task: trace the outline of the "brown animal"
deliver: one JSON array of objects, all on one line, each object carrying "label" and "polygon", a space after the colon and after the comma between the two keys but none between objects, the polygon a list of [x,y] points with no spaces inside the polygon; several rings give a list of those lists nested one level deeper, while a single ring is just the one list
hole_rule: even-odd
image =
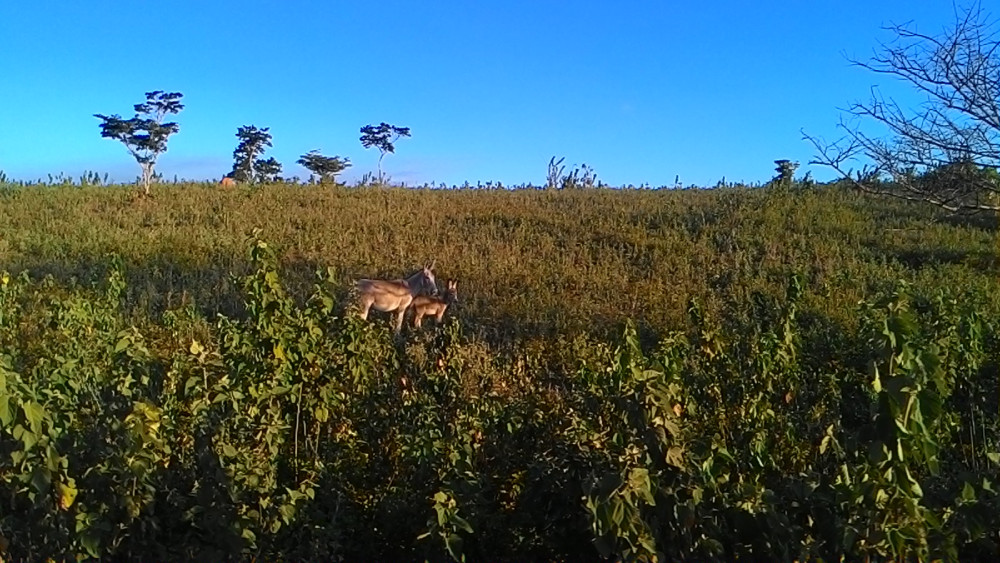
[{"label": "brown animal", "polygon": [[221,186],[228,187],[232,187],[236,185],[236,182],[234,178],[228,176],[221,178],[220,184]]},{"label": "brown animal", "polygon": [[415,311],[415,316],[414,323],[417,328],[421,328],[422,319],[426,316],[434,316],[438,324],[440,324],[446,311],[450,305],[458,301],[457,286],[457,280],[448,280],[446,291],[442,297],[426,296],[418,296],[414,298],[410,306]]},{"label": "brown animal", "polygon": [[388,312],[395,312],[397,315],[395,331],[400,332],[406,310],[410,305],[414,298],[422,294],[437,294],[436,282],[432,271],[434,262],[406,278],[399,280],[380,280],[362,279],[357,282],[357,289],[360,294],[359,302],[361,309],[361,317],[366,320],[370,309],[374,307],[377,311]]}]

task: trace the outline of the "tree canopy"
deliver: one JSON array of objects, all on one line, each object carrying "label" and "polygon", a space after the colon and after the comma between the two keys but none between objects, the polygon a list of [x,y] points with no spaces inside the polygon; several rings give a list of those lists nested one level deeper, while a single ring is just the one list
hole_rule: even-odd
[{"label": "tree canopy", "polygon": [[394,153],[394,144],[400,137],[410,137],[410,128],[406,127],[399,127],[383,122],[378,126],[370,125],[362,127],[360,131],[362,133],[360,140],[364,148],[376,147],[380,152],[378,164],[378,174],[379,182],[383,182],[384,178],[381,167],[381,163],[386,153]]},{"label": "tree canopy", "polygon": [[336,156],[331,157],[320,154],[318,150],[313,150],[306,154],[301,156],[297,163],[301,165],[311,172],[322,183],[335,183],[336,175],[351,166],[350,159]]},{"label": "tree canopy", "polygon": [[261,128],[251,125],[239,127],[236,136],[240,141],[233,154],[234,160],[234,165],[230,176],[239,182],[252,183],[272,182],[278,180],[282,168],[280,163],[273,157],[264,159],[262,156],[267,147],[272,147],[272,137],[268,127]]},{"label": "tree canopy", "polygon": [[184,94],[177,92],[151,91],[145,94],[146,102],[134,105],[135,115],[127,120],[116,114],[109,115],[93,114],[103,122],[100,124],[102,137],[121,141],[140,166],[142,173],[141,180],[145,195],[149,194],[151,183],[155,173],[155,165],[159,156],[166,151],[168,138],[179,131],[179,125],[174,122],[164,122],[165,116],[179,113],[184,107],[180,100]]}]

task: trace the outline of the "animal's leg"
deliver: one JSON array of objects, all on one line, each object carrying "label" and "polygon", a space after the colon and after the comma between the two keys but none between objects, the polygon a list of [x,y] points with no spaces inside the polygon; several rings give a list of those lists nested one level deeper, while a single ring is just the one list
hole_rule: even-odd
[{"label": "animal's leg", "polygon": [[424,315],[422,312],[416,312],[415,315],[415,327],[419,329],[422,325],[422,319]]},{"label": "animal's leg", "polygon": [[398,305],[398,310],[396,328],[397,333],[401,332],[403,321],[408,308],[414,299],[410,295],[409,299],[402,299]]},{"label": "animal's leg", "polygon": [[369,296],[364,296],[361,301],[361,308],[360,315],[363,320],[367,320],[368,313],[374,301],[374,299]]}]

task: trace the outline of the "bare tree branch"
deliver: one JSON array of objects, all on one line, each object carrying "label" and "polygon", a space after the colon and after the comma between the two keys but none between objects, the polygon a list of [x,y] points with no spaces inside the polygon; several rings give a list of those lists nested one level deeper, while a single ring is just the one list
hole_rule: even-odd
[{"label": "bare tree branch", "polygon": [[[853,118],[849,123],[842,118],[838,126],[845,134],[840,140],[829,144],[810,135],[804,135],[816,148],[817,154],[811,163],[828,166],[863,191],[934,204],[953,212],[971,212],[1000,210],[1000,112],[1000,28],[977,4],[967,9],[957,10],[954,25],[937,36],[919,32],[912,23],[887,26],[896,38],[888,44],[882,44],[869,61],[851,61],[856,65],[877,74],[896,78],[925,95],[925,102],[917,108],[903,108],[893,99],[884,97],[873,87],[869,101],[852,103],[843,111]],[[862,121],[884,127],[888,134],[885,138],[872,135],[859,128]],[[862,171],[854,174],[852,164],[863,164]]]}]

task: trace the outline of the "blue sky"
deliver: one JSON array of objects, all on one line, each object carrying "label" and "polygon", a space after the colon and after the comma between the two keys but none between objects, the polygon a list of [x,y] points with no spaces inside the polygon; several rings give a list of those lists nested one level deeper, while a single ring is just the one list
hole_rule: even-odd
[{"label": "blue sky", "polygon": [[412,138],[401,140],[382,166],[395,181],[458,184],[464,182],[543,183],[550,156],[564,157],[569,168],[586,162],[606,184],[672,185],[677,176],[683,184],[713,185],[718,181],[767,181],[778,158],[797,160],[821,180],[833,177],[829,171],[805,165],[815,152],[799,131],[834,138],[840,107],[867,96],[873,84],[893,93],[892,81],[850,65],[844,55],[867,58],[878,43],[892,38],[880,26],[913,20],[921,31],[938,32],[953,19],[951,3],[899,1],[589,1],[363,1],[247,0],[239,1],[10,0],[0,3],[0,169],[10,177],[29,180],[60,173],[76,177],[89,170],[131,182],[139,168],[119,143],[101,138],[95,113],[130,115],[147,90],[182,91],[186,108],[175,118],[182,127],[157,165],[166,178],[217,179],[230,170],[239,125],[270,127],[275,143],[269,154],[284,164],[284,175],[308,176],[294,161],[311,149],[350,158],[354,166],[342,177],[349,181],[375,169],[378,153],[359,144],[360,126],[384,122],[412,128]]}]

